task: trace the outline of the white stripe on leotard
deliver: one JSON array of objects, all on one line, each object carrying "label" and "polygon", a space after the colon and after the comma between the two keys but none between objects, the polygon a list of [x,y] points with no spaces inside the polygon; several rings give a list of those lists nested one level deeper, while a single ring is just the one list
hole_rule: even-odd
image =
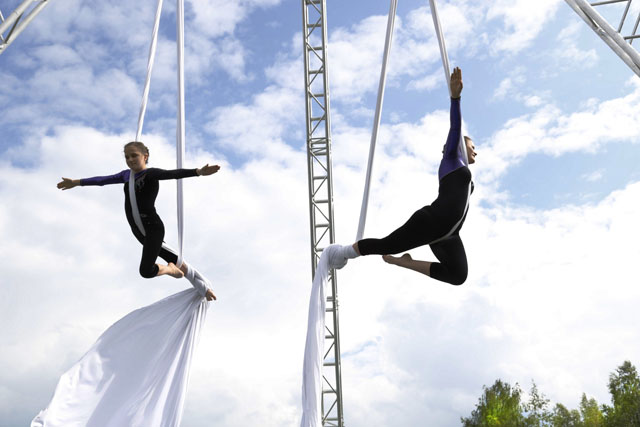
[{"label": "white stripe on leotard", "polygon": [[445,235],[429,243],[429,245],[437,243],[451,236],[460,225],[464,219],[467,213],[469,206],[469,202],[471,193],[471,189],[472,181],[469,182],[468,188],[468,192],[465,206],[463,214],[459,220],[455,224]]}]

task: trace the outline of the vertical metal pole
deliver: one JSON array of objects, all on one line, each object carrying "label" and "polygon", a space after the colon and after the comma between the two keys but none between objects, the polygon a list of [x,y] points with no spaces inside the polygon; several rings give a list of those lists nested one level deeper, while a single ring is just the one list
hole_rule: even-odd
[{"label": "vertical metal pole", "polygon": [[[328,77],[326,0],[302,0],[303,16],[303,42],[304,52],[307,148],[312,276],[314,275],[321,252],[325,247],[334,242],[333,192],[332,185],[330,109]],[[325,332],[325,353],[323,363],[322,420],[323,426],[344,427],[342,399],[337,284],[336,271],[332,270],[330,274],[330,290],[327,299],[326,311],[332,315],[326,317]]]}]

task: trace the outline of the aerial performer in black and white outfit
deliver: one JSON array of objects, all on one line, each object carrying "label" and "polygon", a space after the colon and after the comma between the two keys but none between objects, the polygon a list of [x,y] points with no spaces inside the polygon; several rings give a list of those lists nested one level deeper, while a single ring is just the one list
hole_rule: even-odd
[{"label": "aerial performer in black and white outfit", "polygon": [[[463,284],[467,277],[468,269],[465,251],[459,233],[467,214],[470,195],[474,189],[470,171],[465,163],[461,149],[466,149],[469,164],[475,163],[476,152],[472,139],[465,136],[465,147],[459,147],[461,139],[461,121],[460,98],[463,86],[461,70],[456,67],[451,75],[451,95],[450,128],[439,169],[439,193],[435,201],[415,212],[406,223],[382,239],[369,238],[360,240],[350,246],[343,246],[335,252],[336,262],[331,263],[337,268],[341,268],[350,259],[362,255],[382,254],[385,262],[419,272],[440,281],[456,285]],[[407,253],[399,257],[391,256],[423,245],[429,245],[439,262],[434,262],[415,260]]]},{"label": "aerial performer in black and white outfit", "polygon": [[[221,168],[217,165],[207,165],[197,169],[185,169],[165,170],[157,168],[148,168],[149,149],[141,142],[136,141],[125,144],[124,149],[125,160],[130,169],[124,170],[114,175],[77,179],[63,178],[57,185],[58,189],[66,190],[79,186],[101,186],[111,184],[124,184],[125,204],[125,213],[133,234],[142,243],[143,248],[139,271],[141,276],[145,278],[151,278],[163,275],[169,275],[176,278],[180,278],[188,274],[188,266],[183,262],[181,266],[177,267],[178,255],[163,245],[163,241],[165,232],[164,225],[155,208],[155,201],[158,194],[160,180],[179,179],[188,177],[213,175]],[[135,193],[138,210],[144,227],[145,235],[140,231],[135,222],[128,190],[131,170],[135,173]],[[207,288],[206,295],[208,302],[216,298],[212,290]],[[167,265],[155,263],[159,256],[166,261]]]}]

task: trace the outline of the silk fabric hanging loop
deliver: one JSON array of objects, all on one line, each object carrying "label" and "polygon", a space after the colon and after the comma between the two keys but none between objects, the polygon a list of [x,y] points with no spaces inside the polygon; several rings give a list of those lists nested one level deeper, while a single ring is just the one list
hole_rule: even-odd
[{"label": "silk fabric hanging loop", "polygon": [[[154,22],[148,58],[147,70],[138,120],[135,141],[140,141],[149,94],[151,76],[154,64],[157,44],[157,38],[162,8],[163,0],[158,0]],[[144,227],[142,223],[138,208],[135,192],[135,172],[130,169],[129,186],[128,192],[131,209],[135,224],[143,236],[146,235]]]},{"label": "silk fabric hanging loop", "polygon": [[[449,59],[448,56],[444,36],[440,22],[436,1],[437,0],[429,0],[435,31],[438,41],[441,57],[444,72],[450,96],[451,96],[450,73]],[[461,133],[461,135],[458,148],[466,165],[468,166],[468,159],[466,147]]]},{"label": "silk fabric hanging loop", "polygon": [[[184,106],[185,102],[184,91],[184,0],[177,0],[177,48],[178,92],[177,124],[176,133],[176,149],[177,169],[183,168],[183,161],[185,154],[185,149],[184,145],[185,137],[185,110]],[[180,267],[183,262],[183,245],[184,219],[183,196],[183,185],[182,180],[177,180],[177,214],[178,236],[178,257],[177,266]]]},{"label": "silk fabric hanging loop", "polygon": [[359,222],[356,238],[356,241],[362,239],[366,221],[370,189],[370,184],[379,126],[381,118],[382,109],[386,80],[387,66],[393,34],[397,5],[397,0],[391,0],[388,18],[383,58],[380,77],[374,122],[370,145],[369,155],[363,197]]},{"label": "silk fabric hanging loop", "polygon": [[[184,88],[184,0],[177,0],[177,47],[178,91],[177,126],[176,133],[177,169],[182,168],[185,154],[184,142],[185,138]],[[147,106],[151,76],[155,59],[158,32],[162,8],[163,0],[158,0],[148,59],[147,71],[138,121],[135,141],[140,141]],[[178,259],[177,266],[181,266],[183,262],[183,245],[184,223],[183,190],[182,180],[177,180],[177,212],[178,234]],[[131,207],[135,223],[144,236],[144,228],[142,224],[137,206],[135,194],[135,174],[131,171],[129,190]]]},{"label": "silk fabric hanging loop", "polygon": [[[359,223],[356,238],[356,242],[362,239],[366,222],[370,189],[372,171],[379,126],[380,122],[386,81],[386,72],[393,33],[394,24],[397,6],[397,0],[391,0],[388,19],[384,53],[379,85],[375,116],[370,146],[368,162]],[[436,1],[434,0],[429,0],[431,11],[440,52],[441,58],[449,93],[451,96],[450,81],[450,70],[449,61],[444,36],[440,22]],[[468,165],[468,160],[466,147],[462,135],[461,136],[458,148],[466,165]]]},{"label": "silk fabric hanging loop", "polygon": [[128,191],[132,214],[135,223],[137,227],[144,237],[146,234],[139,212],[135,190],[135,172],[130,169],[129,172],[129,184]]},{"label": "silk fabric hanging loop", "polygon": [[149,55],[148,60],[147,71],[143,93],[141,105],[139,113],[137,129],[135,141],[140,141],[147,104],[150,85],[151,75],[154,63],[157,43],[157,37],[163,2],[163,0],[158,0],[152,34],[152,38],[149,50]]}]

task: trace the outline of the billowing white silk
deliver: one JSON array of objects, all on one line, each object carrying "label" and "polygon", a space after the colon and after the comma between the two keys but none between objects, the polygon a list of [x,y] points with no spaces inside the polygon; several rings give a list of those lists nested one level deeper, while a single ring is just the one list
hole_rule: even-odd
[{"label": "billowing white silk", "polygon": [[47,408],[39,413],[31,423],[32,427],[179,427],[185,398],[191,360],[206,316],[208,303],[196,289],[188,289],[163,299],[151,305],[133,311],[108,328],[86,354],[60,378],[53,397]]},{"label": "billowing white silk", "polygon": [[308,319],[308,325],[304,357],[303,370],[302,400],[303,410],[301,427],[322,427],[321,417],[322,369],[324,350],[326,291],[329,276],[331,251],[335,246],[329,246],[322,253],[316,269],[310,297]]}]

